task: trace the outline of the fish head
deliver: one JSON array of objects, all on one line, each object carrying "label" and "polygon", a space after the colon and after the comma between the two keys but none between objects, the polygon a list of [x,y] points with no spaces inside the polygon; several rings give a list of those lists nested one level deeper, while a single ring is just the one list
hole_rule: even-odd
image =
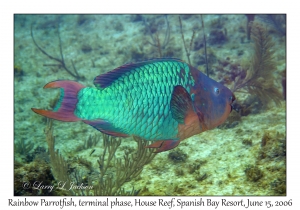
[{"label": "fish head", "polygon": [[195,85],[194,90],[194,96],[191,91],[194,109],[198,116],[200,123],[205,126],[204,129],[211,129],[220,125],[225,122],[227,118],[232,110],[232,105],[235,100],[235,97],[231,90],[214,80],[208,77],[200,72],[199,78]]}]

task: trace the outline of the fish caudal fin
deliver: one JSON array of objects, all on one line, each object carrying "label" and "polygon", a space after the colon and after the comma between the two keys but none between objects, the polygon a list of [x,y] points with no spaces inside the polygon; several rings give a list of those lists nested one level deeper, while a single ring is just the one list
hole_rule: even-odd
[{"label": "fish caudal fin", "polygon": [[46,117],[62,121],[71,122],[77,121],[81,120],[81,119],[74,115],[74,110],[76,109],[76,105],[78,101],[77,95],[80,90],[85,87],[83,85],[74,81],[60,80],[62,81],[57,81],[51,82],[45,85],[44,88],[59,88],[61,89],[61,93],[60,98],[57,103],[56,106],[53,111],[44,110],[40,109],[32,108],[32,110],[36,113]]}]

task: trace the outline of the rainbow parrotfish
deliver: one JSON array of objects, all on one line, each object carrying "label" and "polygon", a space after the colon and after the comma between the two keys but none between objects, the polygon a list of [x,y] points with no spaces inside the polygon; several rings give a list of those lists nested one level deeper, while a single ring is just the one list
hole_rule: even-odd
[{"label": "rainbow parrotfish", "polygon": [[170,58],[161,58],[135,63],[126,64],[102,75],[97,76],[94,80],[95,87],[85,87],[78,82],[64,80],[51,82],[45,85],[44,88],[60,88],[61,94],[54,110],[50,111],[32,108],[33,111],[41,115],[58,120],[70,122],[82,120],[83,122],[92,126],[98,130],[106,134],[119,137],[136,136],[155,142],[147,147],[156,148],[156,152],[160,152],[172,149],[178,145],[180,141],[194,135],[216,127],[221,124],[226,120],[232,109],[231,105],[235,99],[233,94],[228,88],[208,77],[192,66],[178,59]]}]

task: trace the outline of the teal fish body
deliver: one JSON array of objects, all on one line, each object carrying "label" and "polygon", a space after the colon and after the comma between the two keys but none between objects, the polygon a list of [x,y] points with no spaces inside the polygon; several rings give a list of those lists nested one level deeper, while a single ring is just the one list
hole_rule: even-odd
[{"label": "teal fish body", "polygon": [[95,87],[84,87],[79,83],[72,81],[55,81],[47,84],[44,88],[54,88],[59,87],[62,91],[62,96],[57,104],[55,111],[50,111],[35,109],[32,110],[44,116],[64,121],[76,121],[80,120],[92,126],[98,130],[109,135],[126,137],[131,135],[138,136],[144,139],[157,141],[149,147],[158,148],[157,152],[168,150],[177,146],[181,140],[219,125],[225,121],[231,110],[231,105],[234,100],[234,96],[230,90],[221,84],[209,78],[198,70],[184,62],[178,59],[161,58],[137,63],[126,64],[105,74],[97,76],[94,80]]}]

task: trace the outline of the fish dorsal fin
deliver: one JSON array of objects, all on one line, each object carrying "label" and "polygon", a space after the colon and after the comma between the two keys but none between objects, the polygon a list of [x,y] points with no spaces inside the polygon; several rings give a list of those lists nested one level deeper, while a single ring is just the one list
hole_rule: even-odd
[{"label": "fish dorsal fin", "polygon": [[100,89],[105,88],[109,86],[120,77],[126,73],[139,67],[149,64],[157,62],[163,62],[170,61],[183,62],[182,60],[174,58],[154,58],[156,59],[152,59],[140,62],[134,63],[128,63],[121,66],[115,69],[104,74],[98,75],[100,76],[95,77],[94,81],[94,85],[98,88]]},{"label": "fish dorsal fin", "polygon": [[192,100],[190,95],[184,87],[180,85],[178,85],[174,87],[173,92],[171,98],[170,105],[172,116],[177,122],[181,124],[185,124],[186,119],[190,116],[195,114],[193,107]]}]

